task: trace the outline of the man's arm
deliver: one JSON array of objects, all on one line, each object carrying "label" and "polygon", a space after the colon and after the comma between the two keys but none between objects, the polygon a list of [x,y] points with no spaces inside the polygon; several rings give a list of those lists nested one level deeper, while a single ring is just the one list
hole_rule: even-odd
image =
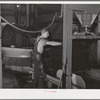
[{"label": "man's arm", "polygon": [[46,45],[57,46],[62,45],[62,43],[60,42],[51,41],[47,41],[46,44]]}]

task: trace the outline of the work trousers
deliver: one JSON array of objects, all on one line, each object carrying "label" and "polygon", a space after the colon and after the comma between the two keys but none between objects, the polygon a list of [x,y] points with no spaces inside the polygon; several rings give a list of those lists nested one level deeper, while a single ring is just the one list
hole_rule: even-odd
[{"label": "work trousers", "polygon": [[34,66],[34,78],[33,85],[34,83],[34,88],[44,88],[45,86],[45,80],[46,76],[45,72],[41,69],[41,66],[44,66],[42,65],[38,66]]}]

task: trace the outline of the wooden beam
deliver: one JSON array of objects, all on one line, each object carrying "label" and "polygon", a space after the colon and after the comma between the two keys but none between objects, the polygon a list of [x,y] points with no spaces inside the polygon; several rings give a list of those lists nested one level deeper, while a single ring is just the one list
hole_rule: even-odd
[{"label": "wooden beam", "polygon": [[19,8],[18,19],[18,26],[21,26],[21,4],[19,4]]},{"label": "wooden beam", "polygon": [[86,11],[90,13],[100,13],[100,5],[98,4],[70,4],[70,9],[74,10],[72,9],[79,11]]},{"label": "wooden beam", "polygon": [[[52,83],[58,86],[59,84],[60,79],[53,77],[49,75],[47,75],[48,80]],[[62,81],[60,85],[61,87],[62,85]]]},{"label": "wooden beam", "polygon": [[1,3],[0,5],[0,88],[2,88],[2,50],[1,47],[2,49],[1,42]]},{"label": "wooden beam", "polygon": [[29,25],[29,19],[30,17],[29,12],[30,14],[29,4],[27,4],[26,7],[26,20],[27,18],[26,22],[27,20],[26,24],[27,22],[27,28]]},{"label": "wooden beam", "polygon": [[63,66],[65,66],[65,68],[66,72],[65,70],[66,76],[66,86],[64,86],[68,89],[71,89],[71,83],[72,69],[72,24],[73,12],[70,8],[68,4],[66,4],[66,6],[65,4],[63,8],[64,12],[63,15],[64,13],[63,18]]},{"label": "wooden beam", "polygon": [[[98,64],[100,64],[100,40],[98,40],[97,43],[97,56]],[[100,13],[98,16],[98,27],[97,30],[98,28],[97,32],[100,34]]]}]

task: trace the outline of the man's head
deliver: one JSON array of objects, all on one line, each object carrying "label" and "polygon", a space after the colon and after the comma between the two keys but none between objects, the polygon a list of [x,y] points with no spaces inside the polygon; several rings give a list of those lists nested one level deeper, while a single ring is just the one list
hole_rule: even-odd
[{"label": "man's head", "polygon": [[45,29],[44,28],[41,32],[41,36],[44,36],[42,37],[47,38],[49,35],[49,31]]}]

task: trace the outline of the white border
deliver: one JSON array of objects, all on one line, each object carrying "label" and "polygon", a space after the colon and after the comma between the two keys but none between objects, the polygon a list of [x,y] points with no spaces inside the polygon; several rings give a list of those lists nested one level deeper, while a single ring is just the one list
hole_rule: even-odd
[{"label": "white border", "polygon": [[88,90],[81,90],[81,89],[79,90],[75,89],[77,90],[67,89],[60,90],[54,89],[13,89],[15,90],[11,89],[3,89],[1,90],[0,91],[0,99],[100,99],[100,90],[90,90],[92,89]]},{"label": "white border", "polygon": [[[83,90],[79,89],[81,90],[75,89],[77,90],[73,89],[0,89],[0,99],[100,99],[100,92],[99,88],[98,90],[89,89],[91,90],[85,89]],[[54,1],[0,1],[0,4],[17,4],[15,3],[19,4],[17,3],[24,4],[100,4],[100,1],[88,1],[90,2],[84,1],[56,1],[58,2]]]},{"label": "white border", "polygon": [[19,4],[17,3],[24,4],[100,4],[100,1],[0,1],[0,4],[17,4],[15,3]]}]

